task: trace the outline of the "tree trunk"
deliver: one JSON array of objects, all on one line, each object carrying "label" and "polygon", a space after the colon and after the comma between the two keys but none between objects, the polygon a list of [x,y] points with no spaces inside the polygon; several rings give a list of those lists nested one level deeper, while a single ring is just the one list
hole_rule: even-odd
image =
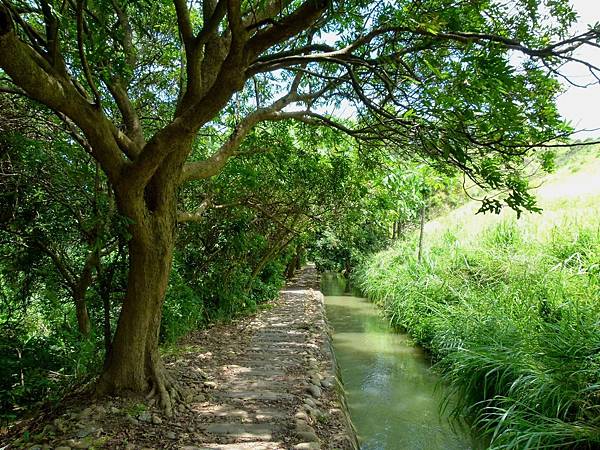
[{"label": "tree trunk", "polygon": [[78,330],[81,335],[85,337],[89,337],[91,330],[91,324],[87,307],[85,300],[85,290],[82,294],[76,293],[74,297],[76,311],[76,315],[78,324]]},{"label": "tree trunk", "polygon": [[111,314],[110,295],[110,291],[103,290],[101,294],[102,301],[103,307],[103,335],[104,341],[105,351],[107,355],[109,354],[112,346],[111,323]]},{"label": "tree trunk", "polygon": [[298,249],[296,249],[294,253],[294,255],[288,263],[286,271],[286,277],[287,279],[291,279],[294,275],[297,268],[300,257],[298,253]]},{"label": "tree trunk", "polygon": [[109,355],[112,344],[111,317],[111,296],[114,273],[122,253],[122,248],[119,247],[117,258],[117,260],[109,264],[105,269],[99,264],[98,269],[99,273],[100,291],[100,295],[103,307],[103,335],[106,355]]},{"label": "tree trunk", "polygon": [[172,403],[178,394],[171,380],[166,373],[159,354],[158,345],[163,303],[171,269],[174,245],[175,201],[173,195],[171,205],[161,205],[162,211],[147,212],[140,214],[143,218],[131,226],[132,237],[128,244],[129,254],[129,269],[127,291],[110,351],[107,357],[105,368],[97,387],[97,394],[140,394],[150,391],[159,396],[161,404],[168,415],[172,415]]},{"label": "tree trunk", "polygon": [[300,270],[302,267],[302,262],[304,258],[305,251],[304,246],[302,246],[302,245],[298,247],[296,252],[297,256],[296,263],[296,270]]},{"label": "tree trunk", "polygon": [[91,324],[86,303],[86,297],[87,291],[92,281],[92,275],[93,271],[98,265],[99,260],[98,259],[97,250],[92,250],[86,259],[82,272],[73,290],[73,297],[75,305],[79,332],[84,336],[89,336],[91,329]]},{"label": "tree trunk", "polygon": [[294,239],[295,235],[293,234],[289,239],[285,239],[288,234],[284,234],[281,238],[276,241],[273,245],[265,254],[257,264],[253,271],[249,280],[246,286],[246,292],[250,291],[255,280],[260,274],[266,265],[280,254],[290,242]]}]

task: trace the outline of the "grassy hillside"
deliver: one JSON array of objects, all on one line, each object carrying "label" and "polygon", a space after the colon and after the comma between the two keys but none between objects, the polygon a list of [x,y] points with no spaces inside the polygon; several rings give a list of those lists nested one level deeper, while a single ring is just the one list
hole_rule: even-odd
[{"label": "grassy hillside", "polygon": [[472,202],[426,225],[426,254],[421,264],[416,262],[416,238],[412,237],[369,259],[357,272],[357,280],[369,297],[381,306],[394,325],[408,330],[418,343],[429,349],[437,362],[437,368],[460,400],[453,413],[468,417],[491,439],[491,448],[598,448],[600,444],[600,215],[600,161],[597,147],[581,152],[563,153],[558,160],[560,167],[557,172],[536,181],[541,185],[536,191],[543,214],[528,214],[517,220],[514,213],[507,211],[498,216],[474,215],[478,205]]},{"label": "grassy hillside", "polygon": [[[478,234],[493,225],[508,221],[518,225],[521,229],[528,228],[529,232],[542,233],[566,221],[575,221],[594,222],[594,216],[600,207],[600,146],[591,146],[564,150],[558,153],[556,160],[557,170],[553,173],[531,179],[531,183],[539,205],[543,209],[543,213],[527,213],[517,222],[514,211],[506,209],[500,214],[476,214],[481,203],[471,201],[443,216],[426,224],[427,241],[432,242],[443,237],[445,233],[453,233],[461,242],[478,241]],[[600,223],[600,218],[596,215],[597,222]],[[541,234],[537,238],[544,238]]]}]

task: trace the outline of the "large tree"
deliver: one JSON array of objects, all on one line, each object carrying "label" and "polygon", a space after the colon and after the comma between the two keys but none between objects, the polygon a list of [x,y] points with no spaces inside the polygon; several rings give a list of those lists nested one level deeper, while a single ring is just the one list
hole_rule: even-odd
[{"label": "large tree", "polygon": [[423,154],[456,165],[480,182],[510,189],[506,201],[513,207],[532,206],[517,169],[525,150],[565,132],[553,102],[560,85],[551,75],[583,44],[598,45],[598,28],[576,36],[565,34],[575,17],[566,0],[473,1],[437,0],[387,2],[300,0],[206,0],[190,3],[180,0],[141,3],[127,0],[3,1],[0,7],[0,68],[5,72],[0,90],[10,94],[25,95],[46,105],[83,141],[112,184],[119,212],[130,219],[128,286],[113,344],[97,388],[99,393],[153,391],[169,413],[178,394],[159,357],[158,340],[161,310],[172,262],[176,221],[192,219],[195,214],[178,214],[177,193],[181,184],[216,176],[233,156],[269,149],[260,139],[255,149],[239,150],[248,133],[265,121],[298,120],[312,125],[333,127],[373,146],[377,144]]}]

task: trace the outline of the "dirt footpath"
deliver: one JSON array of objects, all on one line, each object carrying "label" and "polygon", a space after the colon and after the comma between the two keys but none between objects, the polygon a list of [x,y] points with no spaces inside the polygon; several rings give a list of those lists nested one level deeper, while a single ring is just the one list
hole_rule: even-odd
[{"label": "dirt footpath", "polygon": [[82,410],[74,409],[59,416],[42,428],[43,432],[32,432],[27,443],[14,443],[16,447],[64,450],[77,448],[154,449],[198,450],[203,449],[357,449],[356,439],[346,412],[342,391],[336,376],[336,370],[324,314],[323,297],[318,290],[318,275],[313,266],[307,266],[281,291],[280,298],[256,315],[222,326],[216,326],[188,336],[181,344],[176,354],[166,358],[166,365],[190,392],[187,403],[178,407],[174,417],[167,418],[157,409],[123,399],[112,399],[94,404]]}]

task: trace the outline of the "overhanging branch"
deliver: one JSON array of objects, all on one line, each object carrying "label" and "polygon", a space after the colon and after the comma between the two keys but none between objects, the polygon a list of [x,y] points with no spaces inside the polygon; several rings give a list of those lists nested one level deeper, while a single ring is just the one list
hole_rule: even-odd
[{"label": "overhanging branch", "polygon": [[31,47],[20,40],[13,28],[10,12],[4,7],[0,5],[0,66],[15,83],[31,98],[38,101],[70,118],[84,133],[93,148],[94,156],[100,163],[113,183],[119,179],[125,162],[120,151],[117,138],[113,134],[114,125],[105,117],[99,109],[89,103],[78,91],[71,82],[54,69],[51,64]]}]

